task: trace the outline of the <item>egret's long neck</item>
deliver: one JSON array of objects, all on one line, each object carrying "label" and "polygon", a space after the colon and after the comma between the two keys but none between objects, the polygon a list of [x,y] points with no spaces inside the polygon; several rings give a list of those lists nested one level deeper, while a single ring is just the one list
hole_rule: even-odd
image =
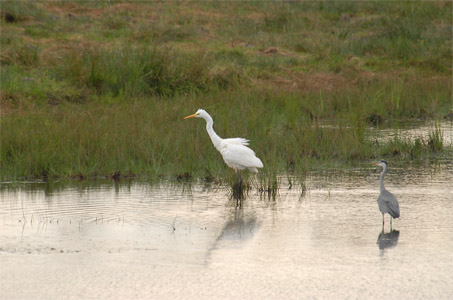
[{"label": "egret's long neck", "polygon": [[380,175],[380,190],[381,192],[385,190],[384,183],[384,177],[387,171],[387,167],[383,167],[383,170]]},{"label": "egret's long neck", "polygon": [[216,149],[220,151],[220,144],[222,140],[223,139],[219,137],[213,129],[213,120],[208,114],[205,119],[207,123],[206,126],[207,131],[210,137],[212,142],[216,148]]}]

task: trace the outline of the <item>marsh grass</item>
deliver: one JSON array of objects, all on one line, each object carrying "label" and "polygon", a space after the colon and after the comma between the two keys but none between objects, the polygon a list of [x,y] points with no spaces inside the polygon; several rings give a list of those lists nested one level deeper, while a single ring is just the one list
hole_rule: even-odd
[{"label": "marsh grass", "polygon": [[430,149],[434,152],[440,152],[443,150],[444,146],[444,142],[443,133],[438,123],[436,122],[433,129],[429,134],[428,139],[428,145]]},{"label": "marsh grass", "polygon": [[[166,177],[175,178],[179,175],[187,173],[194,178],[220,178],[234,174],[225,165],[220,155],[212,145],[206,132],[204,120],[195,119],[183,120],[184,116],[193,113],[199,107],[205,107],[214,119],[214,128],[221,137],[245,137],[251,140],[251,146],[266,166],[258,187],[265,190],[274,190],[276,174],[296,171],[307,166],[312,167],[321,162],[339,161],[344,163],[368,160],[390,155],[396,159],[410,153],[416,157],[428,155],[434,150],[441,151],[443,142],[439,131],[431,136],[432,143],[422,139],[418,142],[396,137],[388,142],[375,145],[365,134],[366,123],[361,118],[361,109],[351,115],[351,109],[343,111],[336,101],[336,115],[327,123],[309,116],[297,118],[291,116],[285,106],[305,111],[307,104],[294,95],[238,94],[218,92],[212,95],[175,97],[166,101],[150,101],[146,98],[109,103],[110,98],[84,104],[66,103],[54,106],[52,110],[42,107],[3,116],[1,136],[2,146],[2,177],[79,177],[110,176],[118,172],[124,176]],[[319,102],[309,109],[319,114]],[[333,114],[332,109],[326,109],[329,102],[324,101],[324,108],[329,115]],[[341,105],[349,105],[346,96]],[[223,99],[227,106],[220,105],[219,99]],[[431,143],[436,146],[427,147]]]},{"label": "marsh grass", "polygon": [[278,194],[279,174],[294,174],[304,189],[304,175],[308,170],[335,163],[342,165],[384,157],[404,159],[449,153],[451,145],[445,145],[441,132],[435,128],[428,138],[407,139],[398,136],[384,143],[376,144],[367,137],[367,126],[390,126],[399,119],[440,119],[452,110],[451,70],[451,2],[396,3],[380,2],[312,2],[292,3],[254,2],[240,3],[218,2],[162,3],[152,2],[15,2],[1,2],[1,133],[1,178],[118,177],[181,178],[182,182],[204,177],[208,181],[222,181],[232,186],[231,174],[207,136],[203,122],[199,120],[184,121],[183,117],[203,107],[213,116],[215,129],[221,137],[246,137],[265,166],[255,181],[245,173],[249,185],[270,195]]}]

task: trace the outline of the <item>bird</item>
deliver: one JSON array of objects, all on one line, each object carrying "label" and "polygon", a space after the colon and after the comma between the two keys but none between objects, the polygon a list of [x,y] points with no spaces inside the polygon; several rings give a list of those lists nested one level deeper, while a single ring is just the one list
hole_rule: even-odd
[{"label": "bird", "polygon": [[384,159],[376,163],[372,164],[376,166],[381,166],[383,169],[380,175],[380,194],[378,197],[377,201],[380,212],[381,211],[383,218],[383,227],[384,225],[384,214],[387,213],[391,216],[390,221],[392,227],[392,219],[399,218],[400,216],[400,211],[398,202],[396,197],[392,193],[385,189],[384,184],[384,177],[386,173],[388,168],[388,164]]},{"label": "bird", "polygon": [[250,170],[252,172],[257,173],[259,168],[263,168],[263,163],[256,155],[254,151],[248,147],[249,143],[249,140],[242,138],[228,138],[224,139],[218,136],[213,127],[213,119],[204,109],[198,109],[196,113],[185,117],[184,119],[193,118],[193,117],[202,118],[206,121],[206,130],[215,148],[219,151],[228,167],[232,168],[236,174],[238,183],[239,185],[239,171],[246,169]]}]

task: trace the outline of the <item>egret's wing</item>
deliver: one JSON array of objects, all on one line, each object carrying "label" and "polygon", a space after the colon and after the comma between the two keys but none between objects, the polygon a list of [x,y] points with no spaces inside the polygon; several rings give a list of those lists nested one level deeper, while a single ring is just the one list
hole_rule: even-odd
[{"label": "egret's wing", "polygon": [[386,190],[384,190],[381,195],[382,199],[387,207],[388,207],[388,211],[390,215],[394,218],[398,218],[400,215],[399,205],[397,200],[395,196],[390,192]]},{"label": "egret's wing", "polygon": [[224,139],[224,142],[228,144],[232,144],[248,146],[249,144],[249,140],[242,138],[227,138],[229,139]]},{"label": "egret's wing", "polygon": [[256,157],[254,151],[247,147],[242,144],[228,143],[220,151],[225,162],[230,166],[240,166],[249,168],[250,167],[262,168],[263,165],[260,159]]}]

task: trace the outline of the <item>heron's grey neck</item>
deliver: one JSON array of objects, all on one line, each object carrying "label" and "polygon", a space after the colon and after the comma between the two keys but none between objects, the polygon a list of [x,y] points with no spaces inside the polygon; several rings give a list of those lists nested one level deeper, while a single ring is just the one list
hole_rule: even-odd
[{"label": "heron's grey neck", "polygon": [[387,167],[384,167],[383,170],[380,175],[380,190],[381,192],[385,190],[384,183],[384,177],[387,171]]},{"label": "heron's grey neck", "polygon": [[220,148],[220,143],[222,139],[219,137],[213,129],[213,120],[208,114],[205,119],[207,123],[206,125],[206,129],[210,138],[216,149],[220,151],[219,146]]}]

